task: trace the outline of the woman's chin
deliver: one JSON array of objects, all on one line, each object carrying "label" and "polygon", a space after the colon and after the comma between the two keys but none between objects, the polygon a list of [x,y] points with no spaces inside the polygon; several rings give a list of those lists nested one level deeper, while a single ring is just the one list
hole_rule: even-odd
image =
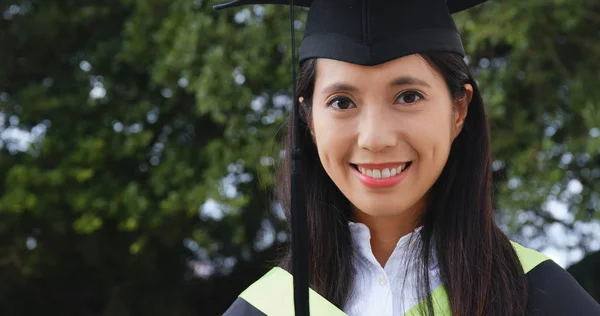
[{"label": "woman's chin", "polygon": [[[393,204],[389,203],[382,204],[378,203],[374,205],[372,203],[368,203],[370,204],[363,207],[356,206],[356,210],[368,216],[373,217],[393,217],[405,215],[411,213],[408,206],[406,207],[401,207],[397,204]],[[410,216],[412,217],[412,213]]]}]

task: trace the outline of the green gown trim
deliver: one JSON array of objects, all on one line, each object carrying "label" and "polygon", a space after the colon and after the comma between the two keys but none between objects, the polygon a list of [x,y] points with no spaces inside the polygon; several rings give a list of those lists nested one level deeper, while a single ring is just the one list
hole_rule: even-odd
[{"label": "green gown trim", "polygon": [[[291,274],[279,267],[275,267],[244,291],[239,296],[262,312],[267,315],[294,316],[293,289],[293,278]],[[319,294],[313,290],[309,288],[310,312],[311,315],[321,315],[342,316],[346,314]]]},{"label": "green gown trim", "polygon": [[[524,247],[517,243],[511,241],[513,247],[519,258],[525,274],[526,274],[538,265],[549,258],[542,254],[534,250]],[[431,294],[435,315],[446,316],[451,316],[451,311],[448,297],[444,286],[440,284]],[[419,310],[426,307],[426,301],[424,300],[409,310],[404,316],[416,316],[420,315]]]},{"label": "green gown trim", "polygon": [[[288,316],[294,316],[293,291],[293,279],[291,274],[279,267],[275,267],[245,290],[238,296],[262,312],[267,315]],[[313,290],[309,288],[310,310],[310,315],[345,316],[345,313]],[[549,259],[548,257],[532,249],[526,248],[515,242],[511,242],[519,258],[525,274],[526,274],[541,263]],[[444,286],[440,284],[431,294],[435,312],[436,315],[451,315],[449,301]],[[426,305],[426,301],[424,300],[406,312],[404,316],[414,316],[419,315],[419,310]]]}]

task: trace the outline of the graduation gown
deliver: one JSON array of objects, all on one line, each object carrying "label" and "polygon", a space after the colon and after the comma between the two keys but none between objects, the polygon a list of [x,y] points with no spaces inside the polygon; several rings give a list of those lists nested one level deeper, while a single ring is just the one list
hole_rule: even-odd
[{"label": "graduation gown", "polygon": [[[569,273],[550,259],[537,251],[525,247],[513,242],[513,246],[517,253],[526,276],[528,285],[528,297],[527,316],[554,316],[573,315],[582,316],[600,316],[600,306],[577,282]],[[293,291],[293,279],[291,274],[281,268],[277,267],[271,270],[243,292],[239,296],[225,313],[224,316],[294,316]],[[343,316],[348,315],[314,291],[309,289],[311,315]],[[430,293],[433,300],[435,315],[451,315],[449,303],[444,286],[440,285]],[[404,316],[417,316],[419,308],[424,301],[408,311]]]}]

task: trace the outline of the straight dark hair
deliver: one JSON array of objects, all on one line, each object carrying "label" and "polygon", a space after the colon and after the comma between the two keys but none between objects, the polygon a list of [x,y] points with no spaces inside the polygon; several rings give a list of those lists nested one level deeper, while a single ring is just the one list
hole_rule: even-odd
[{"label": "straight dark hair", "polygon": [[[443,76],[453,101],[466,97],[464,83],[473,85],[473,95],[462,130],[453,142],[447,163],[438,179],[430,190],[430,200],[420,219],[421,229],[418,235],[420,247],[415,248],[415,255],[421,259],[418,291],[427,303],[421,310],[423,314],[434,315],[431,297],[429,269],[434,251],[439,267],[441,280],[446,289],[453,315],[525,315],[527,300],[526,279],[518,257],[509,240],[496,224],[492,208],[490,135],[482,97],[470,70],[460,55],[446,52],[432,52],[419,54],[429,65]],[[320,162],[316,146],[313,141],[308,128],[311,121],[311,109],[316,71],[316,59],[301,63],[296,95],[304,97],[303,105],[294,100],[302,118],[301,127],[305,133],[301,145],[305,180],[306,204],[309,232],[309,271],[311,288],[340,308],[344,307],[350,297],[355,273],[353,254],[354,248],[348,223],[353,217],[350,203],[329,177]],[[289,219],[291,165],[288,158],[282,160],[278,175],[278,198],[283,204]],[[291,272],[291,253],[289,247],[279,265]],[[289,120],[285,148],[292,148],[292,133],[294,121]]]}]

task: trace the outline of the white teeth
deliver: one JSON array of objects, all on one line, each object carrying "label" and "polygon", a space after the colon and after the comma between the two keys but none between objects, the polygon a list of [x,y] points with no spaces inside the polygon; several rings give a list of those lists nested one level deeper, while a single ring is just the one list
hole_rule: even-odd
[{"label": "white teeth", "polygon": [[390,171],[387,167],[386,169],[384,169],[381,173],[382,178],[389,178],[391,175]]},{"label": "white teeth", "polygon": [[400,173],[405,169],[406,169],[406,164],[402,164],[395,168],[386,168],[382,170],[376,169],[367,169],[362,167],[358,167],[358,170],[363,174],[369,177],[376,178],[376,179],[387,178],[394,176]]},{"label": "white teeth", "polygon": [[381,171],[377,169],[374,169],[372,172],[372,177],[377,179],[380,178],[381,178]]}]

